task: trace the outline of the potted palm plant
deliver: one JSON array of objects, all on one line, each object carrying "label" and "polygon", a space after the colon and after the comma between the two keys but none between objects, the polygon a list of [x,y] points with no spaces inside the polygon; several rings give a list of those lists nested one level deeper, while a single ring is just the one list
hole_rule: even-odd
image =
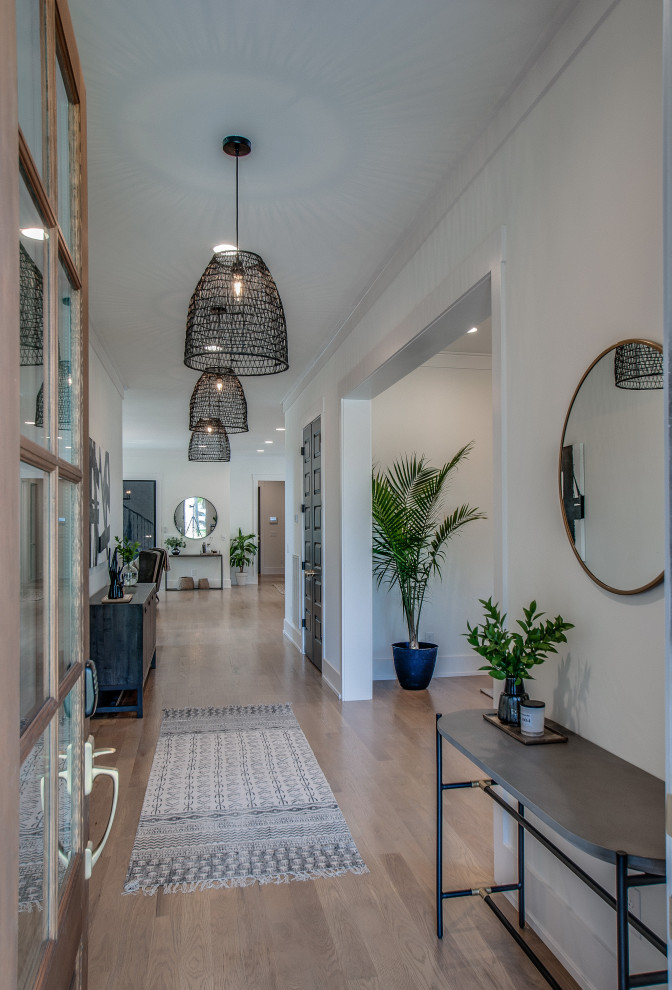
[{"label": "potted palm plant", "polygon": [[498,603],[493,605],[491,597],[487,600],[479,600],[484,610],[485,622],[480,626],[471,626],[467,621],[467,633],[463,634],[476,653],[485,659],[486,663],[479,668],[495,679],[505,681],[505,686],[499,700],[498,718],[506,724],[518,725],[520,720],[519,708],[521,701],[527,700],[528,696],[524,689],[524,681],[532,678],[531,669],[545,661],[549,653],[557,653],[555,644],[568,642],[564,633],[575,626],[559,616],[541,621],[545,613],[537,611],[536,601],[532,601],[528,608],[523,608],[523,619],[515,620],[521,631],[506,629],[506,615],[500,612]]},{"label": "potted palm plant", "polygon": [[252,563],[258,549],[254,534],[243,534],[240,526],[237,534],[231,537],[230,544],[230,564],[232,568],[237,568],[236,577],[237,584],[242,585],[247,583],[247,575],[244,568]]},{"label": "potted palm plant", "polygon": [[441,579],[448,541],[468,523],[486,516],[477,509],[465,504],[444,516],[443,506],[451,478],[458,465],[471,451],[473,442],[460,449],[450,461],[439,467],[429,465],[425,456],[405,455],[399,458],[385,471],[374,470],[372,480],[373,550],[373,573],[379,587],[383,582],[391,589],[398,588],[404,617],[408,631],[408,641],[392,644],[395,669],[401,688],[421,691],[428,686],[434,671],[438,645],[419,641],[420,619],[430,579],[433,575]]}]

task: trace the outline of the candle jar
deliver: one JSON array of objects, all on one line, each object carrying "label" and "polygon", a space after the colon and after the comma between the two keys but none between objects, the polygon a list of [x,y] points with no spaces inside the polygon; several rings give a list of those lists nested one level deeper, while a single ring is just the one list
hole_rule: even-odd
[{"label": "candle jar", "polygon": [[534,700],[525,700],[520,702],[520,726],[521,734],[528,736],[533,736],[538,737],[543,735],[545,722],[545,702]]}]

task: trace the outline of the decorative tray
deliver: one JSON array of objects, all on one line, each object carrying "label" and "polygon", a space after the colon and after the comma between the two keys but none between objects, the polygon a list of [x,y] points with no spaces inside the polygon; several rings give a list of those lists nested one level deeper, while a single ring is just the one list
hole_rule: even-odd
[{"label": "decorative tray", "polygon": [[113,604],[120,603],[127,603],[133,600],[133,594],[125,594],[122,598],[112,599],[107,596],[104,596],[101,601],[104,603],[109,603]]},{"label": "decorative tray", "polygon": [[555,743],[567,743],[568,737],[562,733],[551,728],[546,723],[543,736],[529,736],[522,734],[519,726],[514,726],[502,723],[497,716],[496,711],[483,713],[483,716],[485,720],[518,741],[524,745],[537,745]]}]

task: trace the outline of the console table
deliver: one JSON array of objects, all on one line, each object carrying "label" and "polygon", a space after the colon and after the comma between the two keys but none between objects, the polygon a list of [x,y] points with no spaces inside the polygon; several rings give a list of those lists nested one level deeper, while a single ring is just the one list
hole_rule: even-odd
[{"label": "console table", "polygon": [[[211,560],[219,562],[220,578],[220,585],[207,590],[218,590],[223,589],[224,574],[223,565],[224,556],[220,553],[195,554],[181,553],[178,555],[169,554],[169,558],[171,571],[176,561],[185,559],[192,560]],[[168,570],[165,571],[165,588],[166,592],[180,589],[176,587],[170,587],[168,584]]]},{"label": "console table", "polygon": [[100,692],[121,692],[133,690],[137,692],[136,704],[118,705],[98,704],[97,713],[136,711],[139,719],[143,717],[143,687],[150,668],[156,667],[156,587],[154,583],[140,583],[128,589],[133,596],[130,602],[102,602],[107,595],[107,587],[90,597],[90,643],[91,659],[95,662]]},{"label": "console table", "polygon": [[[665,791],[664,782],[554,723],[549,724],[569,737],[567,744],[523,745],[484,720],[482,709],[437,716],[436,735],[437,782],[437,936],[442,938],[444,901],[456,897],[480,895],[548,982],[556,990],[563,990],[492,898],[496,892],[518,891],[518,927],[525,927],[525,832],[546,848],[616,912],[618,990],[667,983],[667,970],[632,975],[629,970],[629,930],[630,926],[662,953],[666,954],[665,942],[627,910],[629,888],[665,883]],[[465,890],[443,890],[443,801],[445,791],[477,786],[518,823],[518,876],[515,882]],[[526,808],[576,847],[607,863],[613,863],[617,873],[615,898],[524,817]],[[453,745],[487,776],[484,780],[443,783],[442,758],[443,739]],[[516,800],[516,808],[492,788],[497,784]]]}]

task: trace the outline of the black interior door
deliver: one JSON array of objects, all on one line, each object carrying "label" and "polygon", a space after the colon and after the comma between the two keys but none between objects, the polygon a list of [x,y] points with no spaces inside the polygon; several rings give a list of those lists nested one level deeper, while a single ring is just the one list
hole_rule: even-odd
[{"label": "black interior door", "polygon": [[304,653],[318,669],[322,669],[322,518],[321,492],[321,420],[320,416],[303,429],[303,459],[304,550]]}]

